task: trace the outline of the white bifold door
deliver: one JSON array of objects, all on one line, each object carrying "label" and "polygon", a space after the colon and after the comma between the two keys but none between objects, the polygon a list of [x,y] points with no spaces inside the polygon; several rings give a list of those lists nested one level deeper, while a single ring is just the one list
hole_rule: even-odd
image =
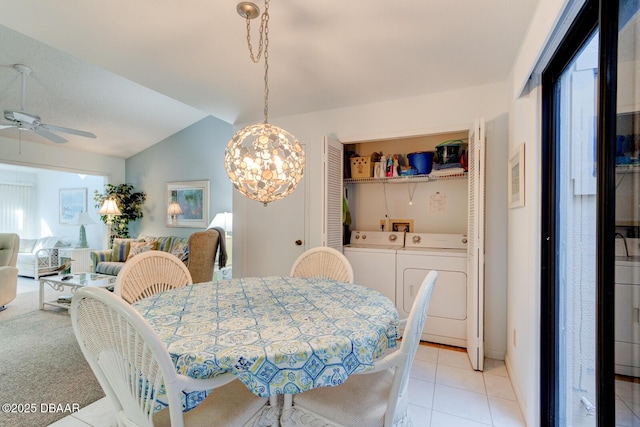
[{"label": "white bifold door", "polygon": [[469,163],[468,179],[469,185],[468,220],[467,299],[467,351],[472,367],[476,370],[483,370],[484,354],[483,338],[484,334],[484,232],[485,192],[485,126],[484,119],[477,119],[469,133],[469,143],[468,147]]}]

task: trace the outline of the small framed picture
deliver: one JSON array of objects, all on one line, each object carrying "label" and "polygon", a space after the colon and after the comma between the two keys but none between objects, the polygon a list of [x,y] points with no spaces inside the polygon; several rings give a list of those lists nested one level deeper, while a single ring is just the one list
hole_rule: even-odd
[{"label": "small framed picture", "polygon": [[413,232],[413,219],[390,219],[390,231],[397,232]]},{"label": "small framed picture", "polygon": [[166,211],[167,213],[166,226],[173,227],[206,228],[209,223],[209,180],[195,181],[173,182],[167,183],[167,200]]},{"label": "small framed picture", "polygon": [[514,151],[509,158],[508,171],[509,171],[508,186],[508,192],[509,208],[514,208],[523,207],[525,204],[525,144],[521,143]]},{"label": "small framed picture", "polygon": [[59,222],[62,224],[71,224],[77,214],[87,211],[87,188],[63,188],[59,190]]}]

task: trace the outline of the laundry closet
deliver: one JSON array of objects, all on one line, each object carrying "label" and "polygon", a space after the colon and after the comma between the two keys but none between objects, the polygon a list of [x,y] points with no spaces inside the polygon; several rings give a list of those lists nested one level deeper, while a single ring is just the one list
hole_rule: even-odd
[{"label": "laundry closet", "polygon": [[[328,141],[325,145],[325,172],[327,179],[325,199],[325,222],[328,246],[341,247],[354,268],[355,282],[380,291],[394,301],[401,318],[407,318],[422,279],[432,270],[438,270],[439,274],[421,340],[467,348],[474,369],[483,369],[482,328],[483,306],[483,251],[484,176],[484,122],[480,120],[469,129],[397,138],[355,141]],[[438,144],[447,142],[462,143],[460,154],[465,150],[462,165],[438,165],[426,174],[409,170],[409,153],[436,153]],[[381,172],[382,163],[373,162],[381,155],[396,162],[383,162],[396,168],[396,175]],[[337,218],[341,218],[339,230],[341,241],[337,242]],[[335,209],[340,202],[340,213]]]}]

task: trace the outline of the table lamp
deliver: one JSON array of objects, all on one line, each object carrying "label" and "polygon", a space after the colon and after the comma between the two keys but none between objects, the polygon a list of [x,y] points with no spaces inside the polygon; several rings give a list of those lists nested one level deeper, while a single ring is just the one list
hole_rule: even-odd
[{"label": "table lamp", "polygon": [[220,227],[225,230],[226,234],[231,235],[232,229],[232,224],[233,214],[228,212],[223,212],[221,213],[217,213],[207,228],[208,229],[215,227]]},{"label": "table lamp", "polygon": [[174,201],[169,206],[168,211],[168,215],[170,215],[171,216],[172,224],[177,224],[177,216],[183,214],[183,212],[179,203]]},{"label": "table lamp", "polygon": [[80,225],[79,236],[79,248],[87,248],[88,246],[86,235],[85,225],[95,224],[95,222],[87,212],[79,212],[75,217],[72,223],[75,225]]},{"label": "table lamp", "polygon": [[103,199],[103,203],[98,213],[102,215],[107,215],[108,238],[108,242],[110,248],[111,245],[111,236],[112,220],[113,216],[118,215],[122,215],[122,214],[117,205],[116,200],[112,198]]}]

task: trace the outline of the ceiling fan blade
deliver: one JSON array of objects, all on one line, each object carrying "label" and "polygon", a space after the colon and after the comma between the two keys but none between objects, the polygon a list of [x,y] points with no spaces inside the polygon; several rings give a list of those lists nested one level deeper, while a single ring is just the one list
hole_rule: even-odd
[{"label": "ceiling fan blade", "polygon": [[10,128],[16,128],[18,127],[17,124],[6,124],[0,123],[0,130]]},{"label": "ceiling fan blade", "polygon": [[59,143],[63,143],[67,142],[67,140],[40,126],[32,128],[32,131],[41,136],[54,142]]},{"label": "ceiling fan blade", "polygon": [[90,132],[83,131],[69,128],[52,125],[46,124],[40,124],[40,127],[48,130],[66,133],[91,138],[96,138],[96,135]]},{"label": "ceiling fan blade", "polygon": [[40,122],[40,117],[36,115],[22,112],[12,111],[5,111],[5,117],[9,120],[19,121],[24,123],[33,124]]}]

